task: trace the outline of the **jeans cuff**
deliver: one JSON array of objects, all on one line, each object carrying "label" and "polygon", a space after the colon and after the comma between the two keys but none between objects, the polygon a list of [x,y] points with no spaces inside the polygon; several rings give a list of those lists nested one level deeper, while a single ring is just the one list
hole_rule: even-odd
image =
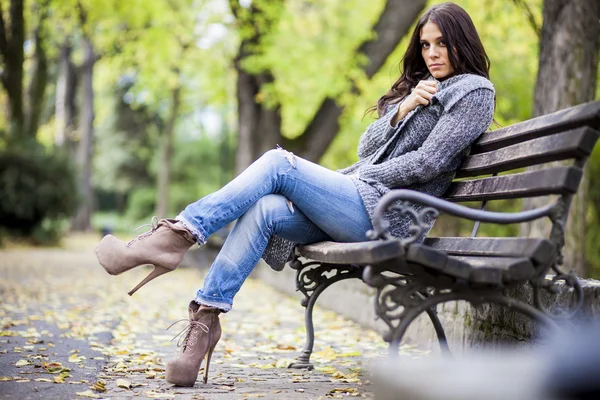
[{"label": "jeans cuff", "polygon": [[198,243],[200,245],[201,245],[205,244],[206,240],[206,238],[204,234],[203,234],[181,214],[178,214],[175,219],[183,223],[183,224],[192,234]]},{"label": "jeans cuff", "polygon": [[213,299],[204,297],[199,291],[196,296],[194,300],[197,304],[216,308],[220,310],[224,313],[229,312],[232,308],[232,302],[233,301],[221,298],[217,298]]}]

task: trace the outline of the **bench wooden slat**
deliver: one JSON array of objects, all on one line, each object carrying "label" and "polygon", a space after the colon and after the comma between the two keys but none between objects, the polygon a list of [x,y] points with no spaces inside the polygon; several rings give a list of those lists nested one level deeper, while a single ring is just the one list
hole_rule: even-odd
[{"label": "bench wooden slat", "polygon": [[410,263],[423,266],[458,279],[462,279],[472,283],[499,286],[507,284],[524,282],[533,277],[535,273],[535,269],[530,259],[526,257],[492,257],[470,256],[451,256],[443,252],[421,244],[414,244],[409,247],[406,258]]},{"label": "bench wooden slat", "polygon": [[402,254],[402,250],[399,240],[394,239],[392,240],[382,240],[353,243],[322,242],[298,247],[298,251],[301,256],[309,259],[334,264],[350,264],[365,265],[379,262],[393,258]]},{"label": "bench wooden slat", "polygon": [[522,198],[558,194],[562,195],[575,193],[579,185],[582,175],[582,169],[570,166],[568,167],[557,167],[547,168],[543,170],[526,172],[516,174],[478,179],[453,182],[450,187],[444,195],[445,199],[455,202],[468,201],[477,201]]},{"label": "bench wooden slat", "polygon": [[594,129],[600,129],[600,102],[595,101],[566,109],[525,121],[503,128],[493,131],[484,133],[472,147],[471,154],[475,154],[494,150],[514,144],[584,126],[589,126]]},{"label": "bench wooden slat", "polygon": [[547,162],[587,157],[592,151],[600,133],[589,127],[583,127],[558,134],[544,137],[498,149],[490,152],[469,156],[457,172],[456,177],[466,177],[497,173]]},{"label": "bench wooden slat", "polygon": [[549,240],[541,238],[512,237],[506,238],[490,238],[482,237],[478,238],[462,237],[429,237],[424,240],[423,244],[437,250],[445,252],[451,255],[464,256],[508,257],[525,257],[530,259],[536,264],[541,265],[545,265],[551,261],[553,256],[553,247]]}]

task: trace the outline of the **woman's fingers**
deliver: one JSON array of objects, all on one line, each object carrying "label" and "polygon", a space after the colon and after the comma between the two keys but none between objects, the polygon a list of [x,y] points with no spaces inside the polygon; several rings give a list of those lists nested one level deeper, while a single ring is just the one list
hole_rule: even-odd
[{"label": "woman's fingers", "polygon": [[415,99],[416,103],[419,104],[426,106],[429,105],[430,99],[427,98],[419,94],[416,94]]},{"label": "woman's fingers", "polygon": [[428,93],[435,94],[437,91],[437,81],[420,81],[416,88],[424,90],[428,92]]},{"label": "woman's fingers", "polygon": [[[417,88],[415,91],[417,97],[422,99],[428,102],[426,103],[429,104],[429,102],[433,96],[435,92],[433,93],[432,93],[420,88]],[[419,104],[424,104],[423,102],[419,102]]]},{"label": "woman's fingers", "polygon": [[417,86],[412,89],[410,96],[413,100],[406,105],[410,108],[406,111],[410,111],[420,105],[428,106],[432,97],[437,91],[437,81],[420,81]]}]

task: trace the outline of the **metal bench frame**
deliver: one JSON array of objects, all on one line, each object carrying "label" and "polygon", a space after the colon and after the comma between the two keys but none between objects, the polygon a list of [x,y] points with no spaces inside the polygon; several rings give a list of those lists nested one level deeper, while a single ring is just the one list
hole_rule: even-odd
[{"label": "metal bench frame", "polygon": [[[579,184],[580,175],[570,193],[562,193],[554,203],[537,209],[515,213],[485,212],[486,198],[480,211],[422,193],[405,189],[393,190],[382,198],[375,211],[373,230],[366,233],[369,240],[399,243],[399,255],[373,263],[363,262],[352,263],[327,261],[325,252],[312,251],[309,258],[301,246],[289,266],[296,270],[296,287],[304,296],[300,304],[305,307],[306,343],[301,354],[291,368],[312,368],[310,361],[314,343],[313,308],[320,294],[332,284],[347,279],[359,279],[376,289],[375,314],[388,325],[388,331],[382,336],[390,345],[390,354],[397,354],[399,345],[410,324],[425,311],[428,315],[436,332],[442,354],[451,355],[445,333],[436,311],[436,305],[451,301],[464,300],[476,306],[487,302],[508,307],[549,327],[555,327],[555,318],[571,318],[583,304],[583,291],[575,273],[564,269],[562,252],[565,242],[565,228],[569,208]],[[551,260],[525,281],[517,281],[494,286],[474,285],[460,279],[452,279],[428,268],[406,261],[406,253],[428,230],[427,217],[438,217],[440,211],[476,222],[471,236],[476,237],[480,222],[509,224],[532,221],[541,218],[549,218],[552,224],[549,240],[553,249]],[[533,138],[550,136],[584,126],[596,130],[600,128],[600,102],[593,102],[517,124],[501,131],[521,130],[525,133],[521,139],[514,139],[514,143],[522,143]],[[574,301],[570,310],[556,314],[542,303],[542,292],[556,293],[558,283],[572,288]],[[388,226],[383,214],[392,210],[411,217],[410,237],[399,240],[392,237],[387,230]],[[533,290],[533,306],[507,295],[506,289],[523,286],[528,283]],[[573,167],[583,170],[591,149],[583,153],[565,152],[558,159],[574,158]],[[555,160],[551,154],[540,154],[535,162],[522,160],[512,161],[512,167],[516,168]],[[487,152],[495,147],[493,135],[483,136],[475,143]],[[480,176],[465,171],[469,167],[465,161],[456,176]],[[492,167],[480,166],[480,171],[496,174]],[[417,212],[410,203],[418,203],[424,206]],[[531,193],[524,196],[514,195],[509,198],[532,197]],[[586,142],[588,147],[593,147],[595,140]]]}]

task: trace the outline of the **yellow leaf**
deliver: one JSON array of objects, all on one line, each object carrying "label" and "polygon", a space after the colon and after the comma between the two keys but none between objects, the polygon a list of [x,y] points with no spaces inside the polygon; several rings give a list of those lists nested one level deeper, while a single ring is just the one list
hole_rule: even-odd
[{"label": "yellow leaf", "polygon": [[337,370],[335,367],[329,366],[325,366],[321,367],[315,367],[315,370],[322,372],[326,374],[333,374],[338,371]]},{"label": "yellow leaf", "polygon": [[46,378],[36,378],[35,381],[40,382],[46,382],[50,383],[54,381],[51,380]]},{"label": "yellow leaf", "polygon": [[347,393],[345,394],[357,393],[358,391],[358,389],[354,388],[334,388],[329,391],[329,393]]},{"label": "yellow leaf", "polygon": [[92,386],[90,388],[98,392],[106,392],[105,382],[101,380],[99,380]]},{"label": "yellow leaf", "polygon": [[5,381],[10,381],[13,379],[10,377],[4,376],[0,376],[0,382]]},{"label": "yellow leaf", "polygon": [[153,371],[150,371],[146,373],[146,379],[154,379],[156,377],[157,373]]},{"label": "yellow leaf", "polygon": [[15,364],[16,367],[22,367],[30,364],[30,362],[26,360],[22,359],[18,361]]},{"label": "yellow leaf", "polygon": [[99,398],[101,397],[95,394],[90,390],[86,390],[88,391],[80,392],[76,392],[77,397],[78,396],[90,398]]},{"label": "yellow leaf", "polygon": [[65,383],[65,380],[63,376],[55,376],[54,379],[54,383]]},{"label": "yellow leaf", "polygon": [[292,359],[280,359],[275,363],[276,368],[287,368],[295,361]]},{"label": "yellow leaf", "polygon": [[84,356],[77,356],[77,354],[75,353],[70,356],[68,360],[69,362],[78,363],[83,361],[87,358]]},{"label": "yellow leaf", "polygon": [[125,388],[126,389],[130,389],[131,387],[131,382],[128,381],[124,379],[117,379],[116,382],[117,387]]},{"label": "yellow leaf", "polygon": [[341,353],[336,356],[340,357],[358,357],[362,355],[363,354],[359,351],[353,351],[351,352]]},{"label": "yellow leaf", "polygon": [[150,398],[163,399],[170,399],[175,398],[175,395],[174,394],[164,393],[160,393],[152,391],[147,391],[146,390],[145,395]]}]

